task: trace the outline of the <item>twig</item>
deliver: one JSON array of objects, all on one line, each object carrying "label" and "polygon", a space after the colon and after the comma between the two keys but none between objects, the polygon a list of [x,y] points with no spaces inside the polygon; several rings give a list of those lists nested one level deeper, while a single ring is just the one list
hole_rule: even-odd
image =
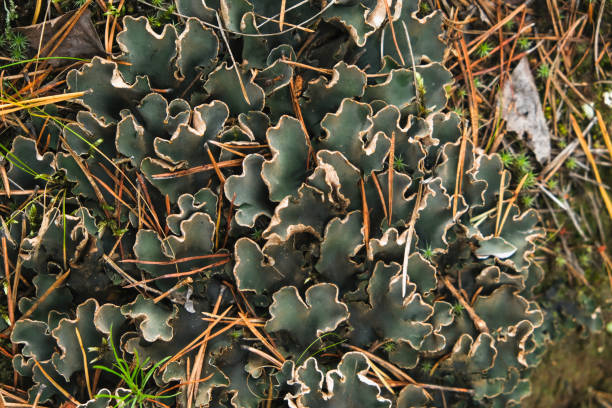
[{"label": "twig", "polygon": [[144,284],[140,283],[120,268],[108,255],[104,254],[101,258],[109,264],[112,268],[129,282],[135,286],[151,292],[157,294],[161,294],[162,292],[156,289],[148,287]]},{"label": "twig", "polygon": [[109,207],[97,184],[94,180],[91,173],[87,168],[83,162],[83,161],[69,145],[65,139],[61,135],[60,137],[64,146],[73,159],[85,176],[90,184],[97,198],[101,205],[106,217],[110,220],[111,216],[107,209]]},{"label": "twig", "polygon": [[242,345],[242,348],[253,353],[258,355],[263,358],[269,361],[276,366],[279,370],[281,369],[283,364],[275,358],[267,353],[263,351],[250,346]]},{"label": "twig", "polygon": [[131,283],[128,285],[124,286],[124,288],[128,288],[148,283],[162,279],[179,278],[184,276],[188,276],[196,274],[215,267],[223,265],[230,262],[230,259],[225,259],[205,266],[188,271],[184,272],[179,272],[166,274],[152,278],[139,281]]},{"label": "twig", "polygon": [[241,157],[246,157],[246,154],[245,154],[234,149],[222,143],[217,142],[213,140],[208,140],[207,143],[210,143],[232,153]]},{"label": "twig", "polygon": [[497,213],[495,231],[495,236],[499,236],[500,224],[501,219],[502,215],[502,206],[505,187],[505,174],[506,174],[504,169],[502,169],[501,174],[499,190],[499,196],[497,209]]},{"label": "twig", "polygon": [[294,112],[300,123],[305,139],[308,149],[306,164],[306,168],[309,169],[310,165],[310,160],[313,150],[310,138],[303,117],[297,94],[293,77],[291,77],[289,82],[290,88],[290,93]]},{"label": "twig", "polygon": [[600,69],[603,73],[603,70],[599,65],[599,55],[598,57],[599,51],[599,34],[602,18],[604,13],[605,1],[602,1],[601,4],[594,35],[593,39],[594,41],[594,58],[597,78],[599,79],[600,75]]},{"label": "twig", "polygon": [[165,237],[165,235],[160,223],[159,219],[153,205],[144,179],[138,171],[136,174],[138,182],[143,191],[144,198],[147,205],[155,222],[156,229],[160,236]]},{"label": "twig", "polygon": [[402,267],[402,298],[405,298],[406,294],[406,288],[408,276],[407,273],[408,266],[411,247],[412,238],[417,217],[423,194],[424,187],[424,183],[420,182],[415,203],[409,223],[404,252]]},{"label": "twig", "polygon": [[[468,101],[469,99],[469,105],[472,133],[472,141],[474,146],[478,146],[478,138],[479,118],[476,97],[476,90],[474,86],[473,77],[469,55],[464,38],[461,36],[459,41],[463,55],[467,76],[468,84],[470,91]],[[460,63],[461,66],[461,59],[459,59]]]},{"label": "twig", "polygon": [[[279,32],[254,34],[248,33],[238,32],[224,28],[221,24],[217,25],[204,21],[199,21],[204,25],[208,27],[222,31],[222,32],[244,37],[268,37],[279,36],[293,31],[297,29],[300,29],[305,25],[313,21],[325,13],[328,9],[336,4],[337,0],[332,0],[314,15],[307,19],[296,25],[293,25],[289,28]],[[153,8],[167,12],[168,10],[143,0],[138,0],[139,3],[145,4]],[[287,12],[294,8],[307,3],[307,1],[303,1],[291,7],[286,9]],[[191,17],[177,12],[172,12],[172,15],[184,18],[188,18]],[[258,26],[258,28],[267,23],[268,20]],[[277,17],[275,16],[271,18]]]},{"label": "twig", "polygon": [[154,299],[154,303],[157,303],[166,297],[180,288],[186,285],[193,283],[193,279],[191,277],[187,277],[187,278],[180,281],[171,288]]},{"label": "twig", "polygon": [[86,384],[89,397],[90,400],[94,398],[91,387],[88,367],[87,356],[85,351],[80,333],[78,329],[79,328],[75,326],[75,331],[82,355],[85,375]]},{"label": "twig", "polygon": [[[452,392],[461,393],[474,394],[474,390],[469,389],[465,388],[452,387],[439,385],[422,383],[414,383],[415,386],[427,389],[432,389],[436,390]],[[394,387],[403,387],[412,383],[403,381],[397,381],[389,380],[389,384]]]},{"label": "twig", "polygon": [[459,302],[467,312],[477,329],[482,333],[490,333],[486,323],[477,315],[475,311],[472,307],[463,297],[459,292],[450,282],[446,276],[441,276],[441,279],[445,286],[451,293]]},{"label": "twig", "polygon": [[[596,179],[598,183],[603,184],[600,175],[594,158],[590,150],[579,126],[576,120],[572,114],[570,114],[570,120],[572,127],[574,131],[577,135],[582,148],[586,155],[590,163],[594,173]],[[609,197],[607,192],[600,184],[599,189],[610,218],[612,219],[612,202]]]},{"label": "twig", "polygon": [[409,31],[404,21],[402,21],[404,31],[407,41],[412,64],[413,74],[413,78],[415,89],[415,98],[417,102],[418,106],[424,106],[422,101],[417,79],[417,75],[416,66],[414,55],[412,49],[411,41]]},{"label": "twig", "polygon": [[13,298],[11,290],[10,272],[9,265],[9,257],[7,245],[7,240],[5,236],[2,236],[2,248],[4,256],[4,268],[6,280],[6,294],[8,305],[8,313],[10,322],[10,326],[13,327],[15,323],[14,307],[14,303],[11,301]]},{"label": "twig", "polygon": [[277,348],[272,346],[272,344],[267,340],[263,336],[255,327],[249,320],[246,314],[239,312],[238,315],[242,318],[244,322],[252,333],[261,341],[268,350],[272,352],[277,359],[282,363],[284,363],[285,359],[282,355],[277,349]]},{"label": "twig", "polygon": [[23,101],[10,101],[6,103],[0,104],[0,115],[4,115],[26,109],[52,104],[77,98],[84,95],[86,92],[74,92],[70,93],[34,98]]},{"label": "twig", "polygon": [[403,381],[407,382],[411,384],[418,384],[415,380],[406,373],[396,366],[389,362],[385,360],[366,350],[360,348],[356,346],[348,344],[343,344],[342,346],[362,353],[371,360],[376,362],[388,370],[392,374],[397,378]]},{"label": "twig", "polygon": [[[392,224],[392,220],[393,198],[394,165],[395,145],[395,133],[393,130],[391,137],[391,145],[389,154],[388,175],[388,206],[389,208],[388,213],[389,215],[388,222],[389,228]],[[384,0],[385,5],[387,0]]]},{"label": "twig", "polygon": [[[384,218],[389,219],[387,210],[387,206],[385,204],[384,196],[379,182],[376,174],[373,170],[371,173],[371,178],[374,183],[376,189],[378,193],[382,208],[384,213]],[[389,225],[390,227],[390,222]]]},{"label": "twig", "polygon": [[362,199],[362,211],[364,230],[364,243],[366,250],[366,257],[369,257],[369,223],[370,219],[369,214],[369,210],[366,197],[364,185],[365,185],[363,178],[360,178],[360,188]]},{"label": "twig", "polygon": [[285,17],[286,0],[281,0],[281,6],[279,20],[279,28],[282,32],[283,28]]},{"label": "twig", "polygon": [[129,259],[121,260],[118,262],[125,263],[134,263],[148,265],[171,265],[196,260],[216,258],[225,258],[231,255],[227,253],[219,253],[217,254],[200,255],[176,259],[172,260],[164,261],[148,261],[136,259]]},{"label": "twig", "polygon": [[321,68],[316,67],[309,65],[285,59],[283,59],[283,62],[289,65],[311,70],[329,75],[333,75],[333,69]]},{"label": "twig", "polygon": [[607,130],[606,124],[603,119],[599,110],[595,110],[599,127],[601,131],[603,137],[611,159],[612,161],[612,143],[610,139],[610,137]]},{"label": "twig", "polygon": [[387,374],[386,374],[380,369],[367,357],[365,357],[368,364],[370,368],[378,378],[387,390],[393,395],[395,395],[395,393],[389,384],[387,380],[390,379]]},{"label": "twig", "polygon": [[503,228],[512,206],[518,197],[519,193],[528,177],[528,172],[522,178],[516,188],[507,206],[497,232],[497,236],[502,233]]},{"label": "twig", "polygon": [[[223,29],[220,29],[220,33],[223,40],[227,48],[230,58],[233,62],[233,66],[236,72],[241,90],[244,98],[248,105],[251,105],[241,74],[240,74],[238,65],[235,60],[234,56],[227,38]],[[219,27],[223,27],[219,14],[215,12],[217,20]]]},{"label": "twig", "polygon": [[461,143],[457,167],[455,185],[455,189],[453,197],[453,219],[456,215],[458,206],[459,195],[461,194],[462,187],[462,183],[464,172],[464,168],[465,156],[467,140],[467,129],[464,127],[461,138]]},{"label": "twig", "polygon": [[[289,27],[290,27],[309,33],[314,33],[315,31],[311,29],[293,24],[288,22],[284,21],[283,24]],[[257,14],[255,14],[256,17],[264,19],[268,21],[279,23],[281,21],[279,20],[271,17],[267,17]],[[285,12],[289,11],[289,9],[288,8]],[[256,27],[259,29],[260,25]]]},{"label": "twig", "polygon": [[30,308],[29,310],[20,317],[20,320],[24,320],[30,317],[34,311],[36,311],[38,307],[42,304],[51,293],[60,286],[69,275],[71,270],[69,269],[58,277],[49,288],[45,291],[43,295],[39,297],[36,301]]},{"label": "twig", "polygon": [[401,62],[402,66],[406,66],[402,53],[398,44],[393,22],[393,17],[390,10],[387,0],[383,0],[383,4],[384,4],[387,16],[389,22],[389,26],[391,31],[393,42]]},{"label": "twig", "polygon": [[[202,368],[203,368],[204,357],[210,332],[208,332],[205,336],[194,362],[194,368],[189,379],[190,383],[187,388],[187,392],[188,398],[187,405],[188,407],[192,406],[191,403],[195,396],[196,389],[195,385],[201,377]],[[218,295],[217,299],[213,308],[213,313],[217,313],[222,299],[225,291],[223,287],[222,287]]]},{"label": "twig", "polygon": [[[199,345],[199,341],[203,338],[207,336],[212,330],[232,308],[231,304],[227,309],[218,316],[216,320],[209,324],[207,328],[189,343],[167,361],[160,367],[160,371],[162,371],[172,362],[176,361]],[[233,322],[225,327],[230,327],[236,324]],[[211,336],[207,339],[213,338],[215,336]]]},{"label": "twig", "polygon": [[[152,175],[152,179],[162,179],[182,177],[201,172],[213,170],[215,166],[211,164],[206,165],[202,165],[193,167],[189,169],[182,170],[173,172],[161,173],[156,174]],[[216,163],[218,168],[234,167],[241,166],[243,159],[241,158],[239,159],[234,159]]]},{"label": "twig", "polygon": [[221,184],[225,184],[225,178],[222,172],[221,172],[216,160],[215,161],[213,154],[207,144],[206,146],[206,150],[214,170],[218,177]]},{"label": "twig", "polygon": [[34,362],[41,372],[50,383],[66,398],[75,405],[77,406],[82,405],[73,397],[62,387],[46,372],[38,361],[34,358],[33,359]]}]

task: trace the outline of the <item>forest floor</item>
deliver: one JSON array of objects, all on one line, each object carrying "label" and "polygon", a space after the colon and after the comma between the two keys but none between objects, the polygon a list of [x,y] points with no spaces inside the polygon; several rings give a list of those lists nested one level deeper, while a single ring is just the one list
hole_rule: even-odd
[{"label": "forest floor", "polygon": [[[539,292],[541,300],[555,304],[552,310],[558,311],[561,330],[551,341],[550,349],[532,376],[532,395],[522,404],[527,407],[573,407],[610,406],[612,399],[612,326],[596,332],[571,322],[581,319],[575,307],[603,311],[604,322],[610,322],[612,284],[609,239],[612,228],[612,208],[605,205],[612,178],[611,164],[612,150],[608,135],[612,118],[611,88],[610,53],[607,44],[612,45],[612,7],[610,3],[548,0],[539,2],[515,2],[511,7],[480,0],[465,8],[472,10],[468,45],[468,55],[457,46],[449,61],[459,61],[459,68],[454,71],[456,82],[452,106],[469,116],[478,115],[481,125],[479,135],[489,135],[482,144],[486,153],[499,152],[513,174],[514,186],[523,178],[527,181],[519,188],[521,206],[537,208],[548,236],[539,245],[536,257],[546,269],[546,275]],[[526,141],[507,129],[498,107],[498,99],[519,59],[527,58],[539,95],[551,140],[550,162],[541,165],[535,158],[535,150]],[[578,130],[584,132],[585,145],[576,142]],[[597,170],[593,171],[588,155],[593,158]],[[447,11],[450,20],[459,20]],[[458,13],[463,21],[470,19]],[[598,182],[594,172],[600,173]]]},{"label": "forest floor", "polygon": [[[612,407],[612,323],[599,327],[588,327],[585,316],[601,311],[604,322],[612,322],[612,249],[609,241],[612,234],[612,206],[609,201],[612,183],[612,145],[609,134],[612,124],[612,2],[608,0],[539,0],[530,2],[482,0],[421,0],[421,16],[438,9],[444,14],[449,48],[446,64],[454,73],[455,83],[450,90],[450,107],[479,126],[477,145],[486,154],[498,152],[513,175],[511,189],[518,192],[518,203],[524,208],[537,208],[547,235],[539,243],[535,256],[545,269],[546,275],[539,291],[542,301],[558,312],[554,319],[557,324],[550,349],[533,375],[532,394],[524,405],[530,407]],[[36,76],[36,65],[6,67],[11,61],[27,58],[35,47],[15,28],[42,21],[47,4],[39,0],[16,1],[4,0],[1,10],[0,64],[3,87],[32,87],[32,98],[61,93],[66,67]],[[542,153],[510,129],[498,105],[498,98],[511,77],[514,69],[523,57],[528,62],[538,93],[548,131],[551,148],[549,158],[539,161],[535,158]],[[106,52],[116,52],[116,23],[122,15],[147,16],[153,27],[172,22],[174,7],[169,0],[152,0],[153,4],[132,0],[106,3],[98,0],[88,5],[95,29]],[[25,126],[18,115],[9,114],[0,121],[0,142],[6,146],[13,136],[12,130]],[[51,18],[74,11],[87,2],[82,0],[49,1]],[[0,356],[0,371],[7,372],[10,360]],[[78,67],[82,62],[76,61],[67,68]],[[576,135],[584,132],[581,141]]]}]

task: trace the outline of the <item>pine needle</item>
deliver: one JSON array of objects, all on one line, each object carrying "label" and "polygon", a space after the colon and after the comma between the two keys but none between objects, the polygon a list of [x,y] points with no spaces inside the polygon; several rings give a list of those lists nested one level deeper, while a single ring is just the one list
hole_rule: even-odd
[{"label": "pine needle", "polygon": [[[504,215],[499,226],[498,235],[500,234],[503,229],[504,225],[509,214],[511,208],[514,203],[518,197],[519,194],[522,188],[528,177],[528,173],[523,176],[523,177],[520,181],[513,194],[508,204],[504,213]],[[502,201],[503,202],[504,201],[500,199],[500,201]]]},{"label": "pine needle", "polygon": [[408,278],[407,273],[411,245],[414,228],[416,221],[417,216],[423,195],[424,183],[420,182],[417,196],[410,220],[407,234],[402,267],[402,298],[404,298],[406,294],[406,287]]},{"label": "pine needle", "polygon": [[594,173],[596,180],[599,185],[598,187],[601,194],[609,215],[612,220],[612,202],[610,199],[606,190],[603,186],[602,180],[599,172],[594,158],[590,150],[579,126],[574,116],[570,113],[570,119],[572,127],[574,131],[577,135],[580,142],[582,148],[587,158],[590,163]]},{"label": "pine needle", "polygon": [[607,148],[611,159],[612,161],[612,142],[608,133],[606,125],[602,117],[601,113],[597,110],[595,110],[597,118],[598,124],[599,126]]},{"label": "pine needle", "polygon": [[[393,189],[394,173],[394,169],[393,164],[394,166],[395,146],[395,132],[392,132],[390,152],[389,151],[388,178],[388,212],[389,216],[388,221],[388,225],[391,226],[392,220],[393,198]],[[387,1],[385,0],[385,5]]]},{"label": "pine needle", "polygon": [[505,186],[505,171],[506,170],[502,169],[501,177],[500,179],[499,194],[497,210],[497,214],[495,230],[495,237],[499,236],[500,224],[502,216],[503,199]]},{"label": "pine needle", "polygon": [[12,101],[5,99],[0,99],[4,103],[0,104],[0,115],[4,115],[31,108],[53,104],[81,97],[86,93],[84,92],[72,92],[74,93],[69,93],[35,98],[18,101]]},{"label": "pine needle", "polygon": [[279,17],[279,28],[282,32],[284,23],[285,18],[286,0],[282,0],[281,3],[281,7]]},{"label": "pine needle", "polygon": [[240,87],[244,98],[248,105],[251,105],[244,83],[237,64],[234,57],[229,43],[225,34],[225,30],[222,28],[223,26],[220,18],[218,13],[216,13],[216,17],[220,28],[220,32],[221,36],[225,43],[230,57],[233,63],[233,66],[236,72]]},{"label": "pine needle", "polygon": [[90,400],[94,398],[90,382],[90,379],[88,367],[87,356],[85,351],[80,333],[77,326],[76,328],[75,326],[75,331],[79,344],[80,349],[82,354],[85,376],[86,384]]},{"label": "pine needle", "polygon": [[40,370],[41,372],[50,383],[66,398],[76,406],[82,405],[73,397],[62,387],[47,373],[38,361],[34,358],[33,359],[33,360],[36,365]]}]

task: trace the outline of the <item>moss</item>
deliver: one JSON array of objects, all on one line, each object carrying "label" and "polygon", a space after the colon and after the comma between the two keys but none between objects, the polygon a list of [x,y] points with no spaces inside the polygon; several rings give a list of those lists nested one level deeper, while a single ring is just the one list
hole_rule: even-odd
[{"label": "moss", "polygon": [[[3,355],[0,358],[0,383],[5,384],[11,384],[13,380],[13,372],[12,363],[10,359]],[[6,339],[0,339],[0,346],[7,350],[11,350],[11,343]]]},{"label": "moss", "polygon": [[546,407],[584,407],[593,406],[593,397],[591,393],[593,390],[608,391],[612,389],[612,344],[612,335],[605,332],[590,335],[586,340],[581,336],[581,332],[575,331],[550,347],[542,362],[532,374],[532,394],[523,403],[523,407],[527,408]]}]

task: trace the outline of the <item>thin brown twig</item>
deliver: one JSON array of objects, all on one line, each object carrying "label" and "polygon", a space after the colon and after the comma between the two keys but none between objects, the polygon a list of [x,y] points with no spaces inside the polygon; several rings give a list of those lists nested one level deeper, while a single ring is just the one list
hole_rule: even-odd
[{"label": "thin brown twig", "polygon": [[147,287],[145,284],[140,283],[134,278],[121,269],[108,255],[104,254],[101,258],[118,273],[123,277],[129,282],[133,284],[134,286],[151,292],[157,294],[161,294],[162,292],[156,289]]},{"label": "thin brown twig", "polygon": [[[189,379],[190,383],[187,388],[187,392],[188,398],[187,406],[191,406],[191,402],[195,397],[195,393],[196,389],[194,385],[201,378],[201,374],[203,366],[204,355],[205,355],[209,335],[208,333],[204,336],[204,340],[199,348],[198,353],[194,362],[194,368]],[[217,299],[213,308],[213,313],[215,314],[218,312],[224,292],[223,287],[219,293]]]},{"label": "thin brown twig", "polygon": [[225,259],[221,261],[188,271],[184,272],[180,272],[165,274],[160,276],[131,283],[128,285],[124,286],[124,288],[128,288],[149,283],[155,281],[163,279],[178,278],[193,275],[204,271],[216,267],[223,265],[230,262],[230,259]]},{"label": "thin brown twig", "polygon": [[402,66],[405,66],[406,64],[399,46],[394,28],[393,19],[387,0],[383,0],[383,4],[384,4],[388,20],[393,42],[401,62]]},{"label": "thin brown twig", "polygon": [[186,285],[193,283],[193,278],[189,277],[186,278],[178,282],[174,286],[158,296],[154,300],[153,298],[155,304],[159,302],[177,290]]},{"label": "thin brown twig", "polygon": [[246,157],[246,154],[245,154],[234,149],[222,143],[217,142],[213,140],[210,140],[206,143],[210,143],[221,148],[222,149],[230,152],[241,157]]},{"label": "thin brown twig", "polygon": [[[160,367],[161,372],[165,369],[169,363],[176,361],[186,354],[193,350],[194,348],[199,346],[199,341],[207,336],[212,330],[223,318],[226,314],[230,312],[233,307],[231,305],[218,316],[216,320],[209,324],[205,330],[197,336],[177,353],[173,356]],[[212,335],[209,339],[213,337]]]},{"label": "thin brown twig", "polygon": [[356,346],[344,343],[342,346],[350,349],[356,351],[363,353],[365,356],[381,365],[397,378],[408,383],[413,384],[418,384],[413,378],[396,366],[389,362],[379,357],[374,354],[367,351]]},{"label": "thin brown twig", "polygon": [[109,213],[107,208],[109,207],[91,173],[84,163],[80,156],[77,155],[75,151],[71,148],[65,139],[61,135],[60,137],[65,148],[72,157],[77,165],[83,173],[87,179],[91,186],[108,220],[111,218],[111,214]]},{"label": "thin brown twig", "polygon": [[499,225],[499,228],[497,232],[497,236],[499,236],[503,229],[504,225],[512,207],[518,196],[521,190],[529,175],[527,172],[522,178],[516,188],[507,206],[502,219]]},{"label": "thin brown twig", "polygon": [[364,243],[366,250],[366,256],[369,257],[369,220],[370,222],[369,210],[366,197],[364,184],[365,185],[363,178],[360,178],[360,187],[362,202],[362,209],[364,236]]},{"label": "thin brown twig", "polygon": [[[10,185],[6,169],[4,166],[0,166],[0,177],[2,178],[2,182],[4,187],[4,191],[0,191],[0,195],[7,195],[8,198],[11,198],[11,192]],[[29,194],[33,191],[29,189],[30,193],[23,193],[23,195],[28,194]]]},{"label": "thin brown twig", "polygon": [[387,206],[386,206],[383,193],[378,179],[376,174],[373,170],[371,173],[371,178],[374,183],[376,189],[378,193],[378,194],[384,214],[384,216],[387,220],[389,219],[387,210]]},{"label": "thin brown twig", "polygon": [[[388,221],[388,225],[391,226],[392,224],[393,195],[394,168],[395,142],[395,133],[393,130],[391,137],[391,143],[389,155],[388,172],[388,208],[389,208],[388,212],[389,216]],[[386,4],[386,1],[383,2]]]},{"label": "thin brown twig", "polygon": [[580,144],[593,170],[596,180],[599,184],[599,189],[610,218],[612,220],[612,203],[607,192],[603,187],[603,183],[595,160],[590,150],[579,126],[574,116],[570,113],[570,120],[572,127],[574,131],[578,137]]},{"label": "thin brown twig", "polygon": [[[459,42],[463,55],[465,67],[467,74],[468,86],[470,91],[468,95],[469,108],[470,112],[472,132],[472,141],[474,146],[478,146],[478,135],[479,121],[478,108],[476,98],[476,91],[473,80],[473,76],[469,56],[464,38],[461,35]],[[461,59],[459,59],[460,63]]]},{"label": "thin brown twig", "polygon": [[117,10],[117,14],[113,13],[113,20],[112,24],[108,38],[107,50],[107,54],[112,54],[112,46],[114,41],[115,35],[116,30],[118,25],[118,14],[121,12],[125,2],[125,0],[121,0],[119,4],[116,9]]},{"label": "thin brown twig", "polygon": [[86,384],[88,395],[90,400],[94,398],[90,381],[88,365],[87,357],[86,352],[84,348],[83,343],[80,332],[79,333],[78,327],[75,326],[75,331],[79,345],[82,355]]},{"label": "thin brown twig", "polygon": [[[226,224],[227,226],[231,226],[232,217],[235,204],[236,197],[236,193],[234,193],[230,202],[230,205],[227,213]],[[222,246],[222,248],[226,248],[227,244],[229,238],[230,228],[228,227],[225,234]]]},{"label": "thin brown twig", "polygon": [[235,70],[241,90],[243,96],[248,105],[251,105],[251,102],[248,96],[248,94],[241,75],[239,69],[238,65],[234,58],[232,50],[230,45],[225,34],[225,30],[223,28],[223,25],[218,13],[215,13],[217,18],[218,26],[223,29],[219,31],[228,51],[230,57],[233,63],[233,67]]},{"label": "thin brown twig", "polygon": [[137,180],[141,188],[142,188],[144,197],[146,201],[148,207],[155,222],[155,228],[160,235],[160,236],[165,237],[165,235],[162,228],[158,217],[153,205],[144,179],[141,174],[137,172]]},{"label": "thin brown twig", "polygon": [[246,314],[238,312],[238,314],[243,320],[246,325],[249,329],[264,345],[281,363],[285,363],[285,359],[279,351],[261,334],[248,318]]},{"label": "thin brown twig", "polygon": [[412,212],[408,227],[403,257],[402,270],[402,298],[406,297],[406,289],[408,277],[408,270],[409,260],[412,242],[412,237],[414,233],[415,224],[420,210],[422,198],[424,194],[425,185],[422,181],[419,185],[415,202]]},{"label": "thin brown twig", "polygon": [[499,236],[500,224],[502,216],[503,200],[504,200],[505,178],[506,173],[504,169],[502,169],[501,173],[499,191],[499,196],[498,200],[497,213],[495,229],[495,236]]},{"label": "thin brown twig", "polygon": [[[162,179],[182,177],[201,172],[213,170],[215,169],[215,166],[211,164],[207,165],[202,165],[193,167],[189,169],[182,170],[171,172],[154,174],[152,177],[154,179]],[[217,168],[236,167],[241,165],[243,160],[242,158],[238,159],[234,159],[216,163]]]},{"label": "thin brown twig", "polygon": [[310,166],[310,160],[313,150],[310,138],[303,117],[300,105],[298,99],[297,93],[293,77],[291,77],[289,82],[292,105],[294,112],[300,123],[308,148],[306,166],[307,170]]},{"label": "thin brown twig", "polygon": [[467,138],[467,129],[464,128],[461,137],[461,142],[457,167],[455,185],[455,189],[453,197],[453,218],[456,217],[458,206],[459,197],[461,193],[462,189],[462,183],[464,172],[464,165],[466,152]]},{"label": "thin brown twig", "polygon": [[243,345],[242,347],[246,350],[258,355],[263,358],[269,361],[273,364],[280,370],[283,364],[275,358],[267,353],[261,350],[257,349],[253,347]]},{"label": "thin brown twig", "polygon": [[281,0],[281,7],[279,17],[279,30],[281,31],[284,29],[283,28],[285,17],[286,0]]},{"label": "thin brown twig", "polygon": [[57,278],[53,283],[35,302],[28,310],[28,311],[21,316],[19,320],[24,320],[30,317],[34,311],[36,311],[39,306],[44,302],[49,295],[63,283],[65,279],[69,276],[71,270],[70,268]]},{"label": "thin brown twig", "polygon": [[171,265],[196,260],[216,258],[225,258],[231,255],[227,253],[219,253],[217,254],[211,254],[194,256],[165,261],[148,261],[136,259],[128,259],[118,261],[124,263],[135,263],[149,265]]},{"label": "thin brown twig", "polygon": [[77,406],[81,404],[60,385],[47,373],[39,362],[34,358],[33,359],[34,363],[49,382],[66,398],[71,402]]},{"label": "thin brown twig", "polygon": [[13,298],[11,290],[11,285],[9,263],[9,257],[7,245],[7,240],[5,236],[2,236],[2,248],[4,256],[4,268],[6,281],[6,285],[5,287],[7,292],[6,295],[8,302],[8,313],[10,322],[10,326],[13,327],[15,323],[14,304],[11,300]]},{"label": "thin brown twig", "polygon": [[459,302],[467,312],[477,329],[482,333],[489,333],[488,327],[485,321],[480,318],[472,307],[464,298],[454,286],[450,282],[446,276],[441,276],[441,279],[445,286],[451,293]]},{"label": "thin brown twig", "polygon": [[[473,394],[475,390],[464,388],[445,386],[433,384],[419,383],[414,383],[415,386],[427,389],[431,389],[436,390],[452,392],[461,393]],[[389,384],[393,387],[404,387],[413,383],[404,381],[397,381],[389,380]]]},{"label": "thin brown twig", "polygon": [[597,110],[595,110],[599,127],[603,137],[604,141],[609,153],[611,159],[612,161],[612,142],[609,135],[606,124],[604,121],[602,116],[599,110],[595,109]]}]

